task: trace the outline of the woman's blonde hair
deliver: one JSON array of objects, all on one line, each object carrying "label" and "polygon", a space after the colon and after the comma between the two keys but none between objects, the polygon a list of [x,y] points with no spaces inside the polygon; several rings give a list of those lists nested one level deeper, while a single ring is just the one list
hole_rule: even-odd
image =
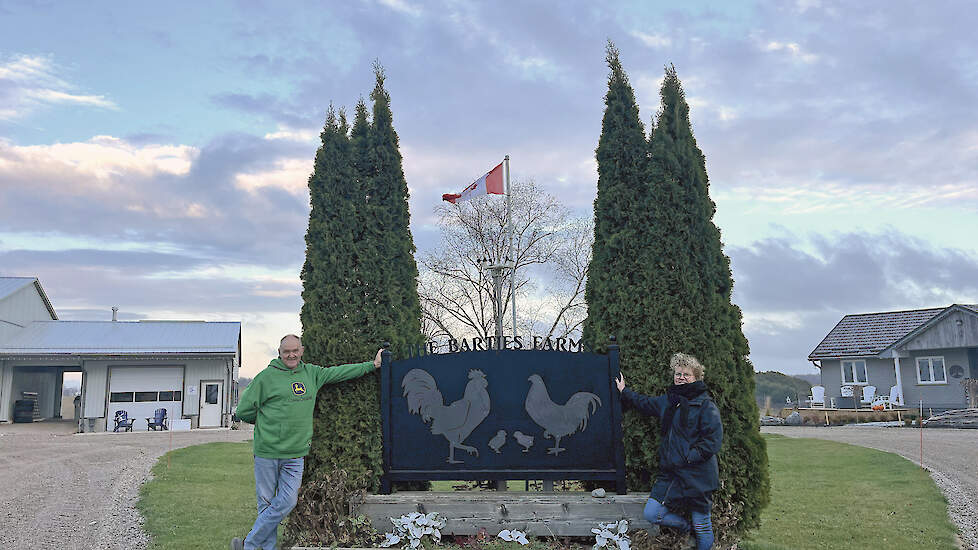
[{"label": "woman's blonde hair", "polygon": [[682,353],[675,353],[671,356],[670,363],[670,368],[674,371],[680,368],[689,368],[693,373],[695,380],[702,380],[705,373],[705,368],[694,356]]}]

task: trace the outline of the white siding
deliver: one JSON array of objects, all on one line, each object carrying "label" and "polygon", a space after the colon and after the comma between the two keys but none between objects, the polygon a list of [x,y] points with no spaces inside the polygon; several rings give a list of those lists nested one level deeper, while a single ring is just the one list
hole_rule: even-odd
[{"label": "white siding", "polygon": [[[135,367],[109,366],[110,401],[108,405],[107,425],[109,430],[114,429],[114,419],[116,411],[124,410],[133,421],[133,430],[143,431],[147,429],[148,418],[152,418],[157,409],[164,407],[167,411],[167,418],[171,420],[182,418],[182,400],[159,400],[158,394],[162,391],[182,391],[184,366],[141,366]],[[116,392],[125,393],[147,392],[157,394],[153,401],[111,402],[111,394]]]},{"label": "white siding", "polygon": [[[117,371],[124,368],[132,368],[130,374],[142,369],[147,376],[146,382],[151,385],[162,367],[179,368],[181,378],[177,387],[165,389],[182,391],[182,402],[166,406],[172,419],[199,414],[200,381],[222,381],[224,389],[221,406],[222,415],[230,414],[230,394],[231,380],[228,372],[234,357],[230,354],[222,358],[193,360],[189,359],[166,360],[129,360],[122,358],[114,360],[80,360],[59,362],[57,367],[83,368],[82,395],[82,417],[98,419],[94,422],[95,430],[112,429],[112,418],[120,403],[109,403],[109,385],[117,386],[108,375],[110,370]],[[56,367],[39,359],[18,361],[0,360],[0,420],[11,420],[13,400],[20,398],[20,391],[38,391],[41,395],[42,416],[50,416],[58,393]],[[50,373],[41,372],[35,373],[17,372],[14,368],[21,365],[52,366]],[[152,391],[152,387],[140,387],[136,384],[115,391]],[[145,415],[141,409],[141,428],[145,430]],[[139,416],[135,426],[140,426]]]},{"label": "white siding", "polygon": [[11,389],[12,377],[10,373],[10,368],[5,361],[0,360],[0,421],[12,421],[12,400]]},{"label": "white siding", "polygon": [[85,371],[84,400],[82,416],[86,418],[104,418],[106,413],[107,366],[105,361],[85,361],[84,366]]},{"label": "white siding", "polygon": [[37,289],[36,285],[30,284],[0,301],[0,342],[18,332],[32,321],[52,320],[52,317]]},{"label": "white siding", "polygon": [[202,380],[223,380],[225,390],[223,394],[222,412],[228,413],[230,409],[228,397],[230,384],[230,380],[228,372],[230,357],[220,359],[187,361],[186,378],[185,383],[186,387],[184,403],[184,415],[199,415],[200,384]]}]

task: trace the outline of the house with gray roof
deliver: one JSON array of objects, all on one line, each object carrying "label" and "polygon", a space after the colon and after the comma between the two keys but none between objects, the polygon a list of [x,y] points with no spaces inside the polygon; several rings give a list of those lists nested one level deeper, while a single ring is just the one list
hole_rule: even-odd
[{"label": "house with gray roof", "polygon": [[117,321],[114,309],[112,321],[60,321],[36,278],[0,277],[0,421],[13,422],[15,404],[29,396],[36,401],[40,418],[60,418],[63,381],[65,372],[81,372],[80,428],[85,431],[113,431],[117,412],[123,411],[135,430],[147,430],[156,410],[166,409],[167,426],[189,424],[191,428],[228,426],[236,394],[236,384],[241,354],[241,327],[239,322],[173,321]]},{"label": "house with gray roof", "polygon": [[807,357],[821,372],[821,382],[825,389],[826,401],[840,399],[845,387],[851,387],[858,391],[862,386],[875,385],[878,394],[888,395],[891,387],[896,387],[900,403],[910,407],[918,407],[922,400],[924,408],[940,410],[968,407],[968,388],[975,388],[974,380],[978,378],[978,306],[954,304],[948,307],[888,312],[846,315],[825,337]]}]

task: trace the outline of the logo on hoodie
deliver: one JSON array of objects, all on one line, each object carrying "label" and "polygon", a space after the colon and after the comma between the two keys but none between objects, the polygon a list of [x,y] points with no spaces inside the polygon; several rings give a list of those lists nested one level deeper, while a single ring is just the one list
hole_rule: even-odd
[{"label": "logo on hoodie", "polygon": [[305,394],[306,392],[304,385],[300,382],[292,382],[292,390],[295,395],[300,396]]}]

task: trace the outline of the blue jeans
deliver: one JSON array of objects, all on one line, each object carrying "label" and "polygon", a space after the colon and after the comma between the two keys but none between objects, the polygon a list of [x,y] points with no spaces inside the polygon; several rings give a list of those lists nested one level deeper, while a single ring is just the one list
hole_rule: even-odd
[{"label": "blue jeans", "polygon": [[290,513],[297,503],[298,491],[302,481],[304,458],[280,459],[270,459],[254,456],[254,471],[256,486],[258,517],[244,542],[245,549],[250,550],[277,550],[277,529],[280,522]]},{"label": "blue jeans", "polygon": [[714,539],[710,513],[691,511],[692,524],[684,518],[671,511],[654,499],[650,498],[645,506],[643,515],[650,523],[677,529],[684,532],[694,531],[697,543],[696,550],[708,550],[713,547]]}]

